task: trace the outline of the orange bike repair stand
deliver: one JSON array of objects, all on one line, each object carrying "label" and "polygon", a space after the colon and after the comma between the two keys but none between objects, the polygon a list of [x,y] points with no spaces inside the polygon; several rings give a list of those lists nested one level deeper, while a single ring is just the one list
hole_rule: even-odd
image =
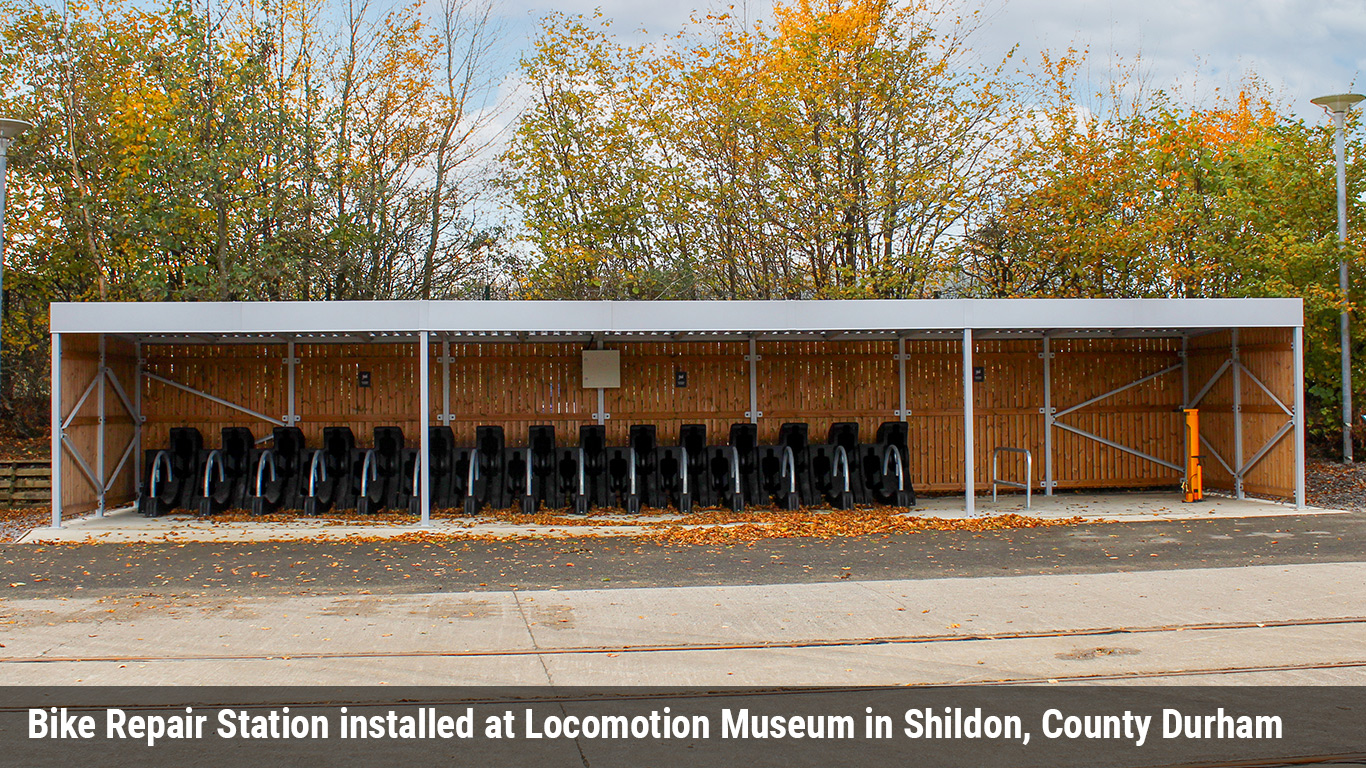
[{"label": "orange bike repair stand", "polygon": [[1182,485],[1184,503],[1203,500],[1203,481],[1199,450],[1199,422],[1198,409],[1189,408],[1184,410],[1186,437],[1186,480]]}]

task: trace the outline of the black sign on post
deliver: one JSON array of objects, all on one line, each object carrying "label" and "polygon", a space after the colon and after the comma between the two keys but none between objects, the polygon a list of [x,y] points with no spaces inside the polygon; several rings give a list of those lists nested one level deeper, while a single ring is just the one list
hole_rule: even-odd
[{"label": "black sign on post", "polygon": [[974,366],[972,370],[972,378],[973,382],[985,382],[985,366]]},{"label": "black sign on post", "polygon": [[359,371],[358,376],[358,386],[364,388],[369,388],[371,385],[371,371]]},{"label": "black sign on post", "polygon": [[675,388],[686,388],[688,385],[688,375],[686,370],[680,369],[675,369]]}]

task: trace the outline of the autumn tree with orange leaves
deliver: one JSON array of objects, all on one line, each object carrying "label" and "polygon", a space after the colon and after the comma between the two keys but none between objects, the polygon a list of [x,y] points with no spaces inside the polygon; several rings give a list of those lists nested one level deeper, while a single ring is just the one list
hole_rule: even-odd
[{"label": "autumn tree with orange leaves", "polygon": [[996,73],[976,73],[958,67],[970,19],[953,22],[926,2],[899,4],[881,0],[801,0],[775,7],[772,25],[744,26],[728,15],[705,16],[661,45],[633,49],[613,41],[601,20],[552,15],[524,66],[534,97],[505,156],[508,188],[523,213],[528,237],[541,258],[522,284],[528,296],[618,298],[912,297],[934,295],[950,233],[1001,169],[988,158],[995,131],[1010,128],[1012,113]]}]

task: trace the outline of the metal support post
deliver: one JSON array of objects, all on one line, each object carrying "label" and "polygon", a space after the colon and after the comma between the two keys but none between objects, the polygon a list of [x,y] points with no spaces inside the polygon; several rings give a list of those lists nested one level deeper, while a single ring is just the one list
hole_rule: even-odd
[{"label": "metal support post", "polygon": [[898,365],[899,403],[897,415],[901,422],[907,422],[909,414],[907,403],[906,365],[907,361],[906,346],[906,339],[898,336],[898,351],[896,357]]},{"label": "metal support post", "polygon": [[299,419],[296,413],[296,365],[300,362],[295,355],[295,342],[291,339],[287,344],[287,355],[286,359],[287,373],[288,411],[284,419],[286,426],[294,426]]},{"label": "metal support post", "polygon": [[1292,351],[1293,361],[1294,399],[1293,408],[1294,429],[1295,485],[1294,497],[1296,509],[1305,508],[1305,402],[1303,356],[1303,328],[1298,326],[1293,329]]},{"label": "metal support post", "polygon": [[64,460],[62,441],[62,396],[61,351],[62,335],[54,332],[51,336],[51,371],[50,375],[51,405],[51,486],[52,500],[51,527],[60,529],[62,520],[62,467]]},{"label": "metal support post", "polygon": [[1182,339],[1181,362],[1182,384],[1182,405],[1183,409],[1192,407],[1190,403],[1189,360],[1189,336],[1183,335]]},{"label": "metal support post", "polygon": [[962,380],[964,403],[964,460],[965,482],[965,514],[970,515],[975,514],[975,461],[973,377],[973,330],[969,328],[963,330],[962,353]]},{"label": "metal support post", "polygon": [[749,374],[750,408],[745,414],[750,423],[757,424],[759,419],[762,415],[758,408],[757,373],[757,363],[760,359],[757,353],[757,344],[754,336],[750,336],[748,343],[749,352],[744,359],[748,362]]},{"label": "metal support post", "polygon": [[104,334],[99,334],[98,338],[99,350],[97,405],[97,435],[96,458],[96,475],[98,479],[98,501],[96,513],[97,517],[103,517],[106,510],[106,487],[108,480],[105,469],[105,433],[106,411],[105,399],[106,361],[106,339]]},{"label": "metal support post", "polygon": [[1231,330],[1231,371],[1232,376],[1234,431],[1234,458],[1233,465],[1235,469],[1235,494],[1238,499],[1244,498],[1244,484],[1242,402],[1241,391],[1242,369],[1239,350],[1239,329],[1235,328]]},{"label": "metal support post", "polygon": [[[606,420],[605,401],[605,389],[602,387],[597,387],[596,397],[597,399],[597,408],[594,417],[597,425],[604,425]],[[599,350],[603,349],[603,341],[599,338],[595,340],[595,348]]]},{"label": "metal support post", "polygon": [[1043,338],[1043,349],[1041,354],[1043,362],[1044,394],[1044,404],[1042,410],[1044,418],[1044,488],[1046,496],[1052,496],[1054,487],[1053,468],[1053,453],[1054,415],[1055,409],[1052,404],[1051,391],[1051,362],[1053,355],[1049,337],[1046,333]]},{"label": "metal support post", "polygon": [[144,364],[142,348],[142,342],[135,342],[135,361],[132,385],[134,389],[133,401],[135,413],[132,414],[134,425],[133,471],[134,477],[134,492],[140,495],[142,478],[141,479],[143,448],[143,429],[145,421],[142,410],[143,370]]},{"label": "metal support post", "polygon": [[450,366],[451,360],[449,339],[444,339],[442,343],[442,355],[440,361],[442,365],[442,390],[443,402],[442,411],[437,420],[447,426],[451,426],[450,397]]},{"label": "metal support post", "polygon": [[420,394],[419,401],[420,416],[418,423],[420,432],[419,469],[415,478],[420,487],[421,526],[430,527],[431,494],[430,469],[430,444],[428,427],[430,419],[430,369],[429,332],[423,330],[419,335],[419,352],[418,375]]}]

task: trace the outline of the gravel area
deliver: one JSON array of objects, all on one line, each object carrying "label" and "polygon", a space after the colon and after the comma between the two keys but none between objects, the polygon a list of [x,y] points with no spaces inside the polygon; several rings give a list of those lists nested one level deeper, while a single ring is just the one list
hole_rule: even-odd
[{"label": "gravel area", "polygon": [[49,507],[44,506],[0,509],[0,543],[11,542],[21,537],[33,528],[46,524],[50,519],[51,512]]},{"label": "gravel area", "polygon": [[1366,463],[1356,463],[1348,465],[1326,460],[1310,460],[1307,465],[1306,480],[1306,500],[1309,505],[1326,508],[1359,511],[1366,510]]}]

